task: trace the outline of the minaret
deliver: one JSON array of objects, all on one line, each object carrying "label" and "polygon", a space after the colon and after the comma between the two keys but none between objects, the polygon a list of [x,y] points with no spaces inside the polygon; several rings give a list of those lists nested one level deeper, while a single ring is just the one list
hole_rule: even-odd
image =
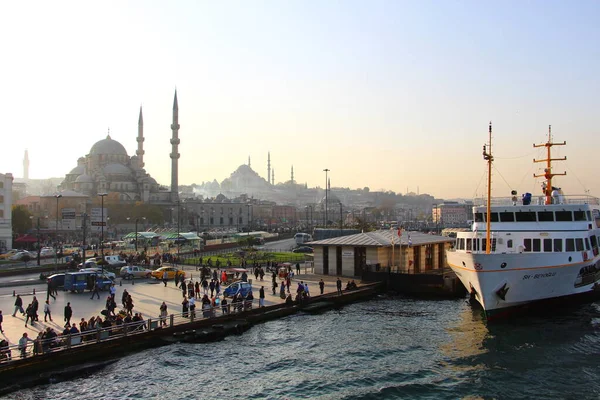
[{"label": "minaret", "polygon": [[268,163],[267,167],[268,171],[267,177],[268,179],[268,183],[271,184],[271,169],[270,154],[270,150],[268,153]]},{"label": "minaret", "polygon": [[23,178],[26,180],[30,179],[29,178],[29,163],[28,150],[26,149],[24,154],[23,167]]},{"label": "minaret", "polygon": [[291,169],[291,183],[294,184],[294,169],[292,164]]},{"label": "minaret", "polygon": [[275,180],[274,176],[275,176],[274,172],[274,168],[271,170],[272,174],[272,185],[275,185]]},{"label": "minaret", "polygon": [[249,155],[248,157],[248,167],[252,168],[251,167],[251,159]]},{"label": "minaret", "polygon": [[145,139],[144,140],[143,133],[143,124],[142,107],[140,106],[139,118],[138,123],[138,135],[137,139],[138,147],[136,154],[138,158],[138,165],[141,170],[144,166],[143,157],[145,153],[143,149],[143,143]]},{"label": "minaret", "polygon": [[180,154],[178,152],[178,145],[180,144],[180,140],[178,137],[178,133],[180,126],[178,122],[178,110],[177,93],[175,89],[174,101],[173,104],[173,121],[171,125],[172,133],[172,137],[170,141],[172,147],[172,151],[170,155],[172,162],[171,190],[171,201],[178,201],[178,159],[180,158]]}]

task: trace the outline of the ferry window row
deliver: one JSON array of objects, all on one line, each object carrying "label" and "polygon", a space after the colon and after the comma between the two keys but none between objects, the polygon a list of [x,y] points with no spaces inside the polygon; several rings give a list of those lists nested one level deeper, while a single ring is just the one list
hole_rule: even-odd
[{"label": "ferry window row", "polygon": [[[592,221],[592,216],[590,211],[562,211],[540,211],[534,212],[530,211],[508,212],[510,211],[500,212],[490,212],[490,222],[555,222]],[[474,222],[486,222],[486,213],[475,213],[474,218]]]},{"label": "ferry window row", "polygon": [[[599,241],[595,235],[588,238],[569,238],[565,239],[559,238],[537,238],[531,239],[529,238],[523,239],[522,249],[519,251],[528,252],[570,252],[597,249]],[[458,250],[473,251],[486,251],[486,238],[457,238],[456,246]],[[498,250],[503,251],[498,247],[504,247],[507,249],[514,249],[514,239],[493,238],[491,241],[491,251],[494,252]]]}]

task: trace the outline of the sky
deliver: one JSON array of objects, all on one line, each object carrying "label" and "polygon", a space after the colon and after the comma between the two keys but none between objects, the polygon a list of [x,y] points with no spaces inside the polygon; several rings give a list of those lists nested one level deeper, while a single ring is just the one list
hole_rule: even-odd
[{"label": "sky", "polygon": [[109,135],[124,145],[130,155],[135,155],[139,106],[143,106],[146,170],[161,184],[170,185],[170,147],[173,94],[177,88],[179,107],[179,184],[188,184],[225,179],[251,156],[251,167],[266,179],[269,150],[276,183],[289,180],[292,164],[296,182],[324,188],[326,167],[333,187],[428,193],[438,198],[470,198],[485,194],[486,184],[482,146],[488,139],[488,123],[492,120],[494,165],[492,184],[494,196],[508,196],[511,191],[539,193],[541,165],[532,163],[546,154],[531,145],[545,141],[551,124],[554,140],[568,145],[554,147],[556,158],[567,156],[567,161],[554,164],[554,172],[568,172],[553,182],[567,193],[600,195],[600,180],[596,176],[598,122],[600,54],[599,2],[595,1],[347,1],[225,1],[0,2],[0,113],[2,145],[0,172],[23,176],[23,153],[28,148],[31,178],[64,177],[96,142]]}]

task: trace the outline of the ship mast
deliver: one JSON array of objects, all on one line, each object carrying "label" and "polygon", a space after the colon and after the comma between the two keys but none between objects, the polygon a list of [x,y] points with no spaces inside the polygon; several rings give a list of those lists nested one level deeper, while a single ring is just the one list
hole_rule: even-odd
[{"label": "ship mast", "polygon": [[541,162],[546,162],[547,164],[543,174],[538,175],[534,174],[534,177],[544,177],[546,180],[546,185],[544,189],[545,201],[545,205],[552,204],[552,178],[555,176],[566,175],[566,172],[560,173],[552,173],[552,167],[551,165],[552,161],[563,161],[567,159],[566,156],[562,158],[551,158],[551,147],[556,145],[559,146],[566,145],[566,140],[561,143],[553,143],[551,133],[551,125],[549,125],[548,134],[548,142],[541,144],[533,145],[534,148],[541,147],[546,147],[547,151],[547,158],[539,160],[534,159],[533,161],[534,163]]},{"label": "ship mast", "polygon": [[483,156],[484,160],[487,160],[488,166],[488,185],[487,198],[486,221],[486,254],[490,254],[491,250],[491,220],[490,222],[491,214],[491,174],[493,158],[492,153],[492,143],[491,139],[492,129],[492,124],[490,120],[489,127],[489,142],[488,140],[489,151],[486,151],[486,146],[484,143],[483,150]]}]

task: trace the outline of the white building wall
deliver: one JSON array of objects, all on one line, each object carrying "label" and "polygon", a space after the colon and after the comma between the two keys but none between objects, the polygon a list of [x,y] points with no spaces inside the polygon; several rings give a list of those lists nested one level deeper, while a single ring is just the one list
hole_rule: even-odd
[{"label": "white building wall", "polygon": [[6,174],[0,174],[0,250],[7,250],[12,249],[12,194],[13,176],[10,172]]}]

